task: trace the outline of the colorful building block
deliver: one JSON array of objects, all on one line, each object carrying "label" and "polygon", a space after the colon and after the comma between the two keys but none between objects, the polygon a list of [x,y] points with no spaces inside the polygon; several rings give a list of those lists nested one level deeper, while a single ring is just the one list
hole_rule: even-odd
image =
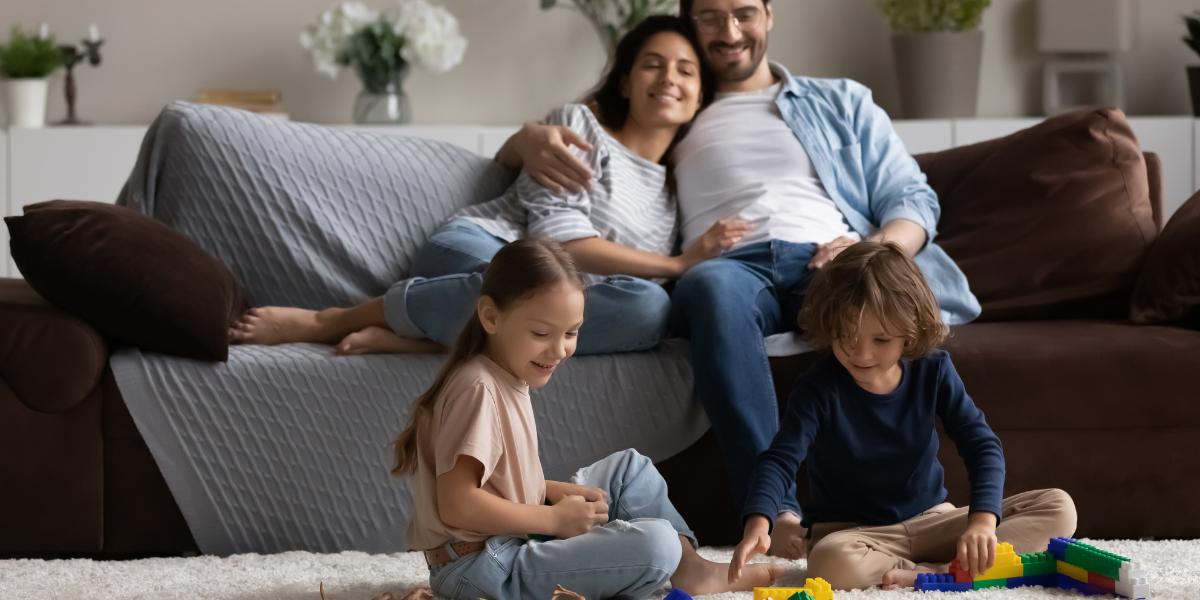
[{"label": "colorful building block", "polygon": [[1072,578],[1083,583],[1088,583],[1088,570],[1072,565],[1062,561],[1057,561],[1057,572]]},{"label": "colorful building block", "polygon": [[665,596],[663,600],[692,600],[691,596],[685,592],[677,588],[675,588]]},{"label": "colorful building block", "polygon": [[982,580],[1005,579],[1009,577],[1020,577],[1024,575],[1023,565],[1020,558],[1014,551],[1011,543],[999,543],[996,548],[996,552],[992,567],[974,579]]},{"label": "colorful building block", "polygon": [[810,578],[806,579],[804,587],[812,593],[813,600],[832,600],[834,596],[832,588],[830,584],[822,578]]},{"label": "colorful building block", "polygon": [[1057,587],[1057,578],[1058,574],[1055,571],[1050,573],[1040,574],[1009,578],[1006,581],[1006,587],[1011,588],[1041,586],[1047,588]]},{"label": "colorful building block", "polygon": [[790,588],[768,587],[756,587],[754,590],[754,600],[788,600],[791,596],[797,594],[805,588]]},{"label": "colorful building block", "polygon": [[1115,593],[1115,580],[1101,575],[1097,573],[1089,571],[1088,583],[1106,590],[1111,593]]},{"label": "colorful building block", "polygon": [[1110,594],[1110,592],[1085,582],[1080,581],[1061,573],[1058,576],[1058,587],[1062,589],[1071,590],[1075,590],[1085,595],[1103,595]]},{"label": "colorful building block", "polygon": [[802,589],[801,591],[797,593],[792,595],[788,600],[814,600],[812,595],[806,589]]},{"label": "colorful building block", "polygon": [[969,591],[973,589],[973,583],[969,582],[956,582],[952,576],[948,574],[924,573],[917,575],[917,579],[914,585],[915,590],[925,592],[934,591],[957,592]]},{"label": "colorful building block", "polygon": [[1146,574],[1144,569],[1139,561],[1127,561],[1122,563],[1119,573],[1118,581],[1129,581],[1136,578],[1145,578]]},{"label": "colorful building block", "polygon": [[968,583],[973,582],[973,578],[968,570],[963,568],[957,559],[951,561],[949,568],[949,574],[953,576],[956,582],[966,582]]},{"label": "colorful building block", "polygon": [[1066,561],[1066,549],[1069,545],[1077,543],[1077,541],[1071,538],[1059,537],[1050,539],[1047,551],[1054,555],[1058,561]]},{"label": "colorful building block", "polygon": [[754,588],[754,600],[833,600],[834,595],[831,585],[822,578],[808,578],[805,583],[805,587],[799,588],[759,587]]},{"label": "colorful building block", "polygon": [[1007,578],[1002,579],[992,579],[986,580],[978,579],[973,582],[973,589],[977,590],[989,588],[1002,588],[1007,587]]},{"label": "colorful building block", "polygon": [[1121,565],[1130,559],[1093,547],[1087,544],[1077,542],[1066,547],[1064,562],[1112,579],[1118,579]]},{"label": "colorful building block", "polygon": [[1144,578],[1140,578],[1133,582],[1115,581],[1115,594],[1132,599],[1144,599],[1149,598],[1149,586],[1148,581]]}]

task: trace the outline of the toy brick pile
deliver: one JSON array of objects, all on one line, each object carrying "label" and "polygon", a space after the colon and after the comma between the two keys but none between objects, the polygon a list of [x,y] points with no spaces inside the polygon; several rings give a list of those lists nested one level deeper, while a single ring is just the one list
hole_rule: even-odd
[{"label": "toy brick pile", "polygon": [[832,600],[834,596],[831,585],[820,577],[806,579],[804,587],[798,588],[766,587],[754,587],[754,600]]},{"label": "toy brick pile", "polygon": [[914,587],[918,591],[962,591],[998,587],[1042,586],[1076,590],[1086,595],[1116,595],[1132,599],[1145,599],[1149,597],[1149,586],[1146,574],[1139,562],[1110,553],[1072,539],[1059,537],[1052,539],[1046,552],[1018,555],[1008,543],[998,544],[993,567],[974,579],[956,560],[951,563],[949,574],[919,574]]}]

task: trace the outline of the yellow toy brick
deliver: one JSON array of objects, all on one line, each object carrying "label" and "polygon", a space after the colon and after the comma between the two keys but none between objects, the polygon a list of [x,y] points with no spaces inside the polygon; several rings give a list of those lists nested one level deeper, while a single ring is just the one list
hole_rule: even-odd
[{"label": "yellow toy brick", "polygon": [[806,579],[805,584],[805,588],[810,590],[810,594],[813,596],[814,600],[832,600],[834,596],[830,583],[819,577]]},{"label": "yellow toy brick", "polygon": [[805,580],[805,588],[758,587],[754,588],[754,600],[788,600],[794,595],[805,591],[812,596],[814,600],[833,600],[834,594],[830,584],[821,578],[810,578]]},{"label": "yellow toy brick", "polygon": [[1057,561],[1057,569],[1058,573],[1066,575],[1076,580],[1084,583],[1088,583],[1089,573],[1086,569],[1072,565],[1060,560],[1061,561]]},{"label": "yellow toy brick", "polygon": [[1009,543],[999,543],[996,548],[996,556],[992,567],[974,579],[980,581],[1003,579],[1024,576],[1024,569],[1019,556],[1014,551],[1013,546]]}]

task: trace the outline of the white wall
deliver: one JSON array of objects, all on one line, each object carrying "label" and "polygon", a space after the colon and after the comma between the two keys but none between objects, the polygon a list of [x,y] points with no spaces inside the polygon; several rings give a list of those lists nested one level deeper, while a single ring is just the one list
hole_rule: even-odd
[{"label": "white wall", "polygon": [[[325,0],[0,0],[0,39],[7,40],[8,24],[19,22],[30,27],[47,20],[61,39],[84,37],[89,23],[98,23],[106,40],[100,68],[77,67],[80,117],[105,124],[148,123],[167,101],[191,98],[199,87],[276,87],[283,90],[285,106],[296,120],[330,123],[348,123],[352,100],[359,87],[350,71],[334,82],[314,72],[298,42],[299,30],[330,3]],[[541,116],[548,108],[580,96],[597,79],[605,57],[596,36],[581,16],[566,10],[540,11],[537,0],[442,0],[459,19],[470,44],[464,64],[443,76],[415,73],[408,81],[416,122],[508,125]],[[877,102],[894,115],[898,102],[888,27],[871,0],[773,0],[777,17],[769,54],[798,74],[854,78],[873,88]],[[1035,0],[994,0],[984,19],[985,43],[979,113],[983,117],[1027,116],[1040,113],[1040,59],[1035,50]],[[1185,30],[1178,16],[1200,8],[1200,0],[1140,0],[1140,47],[1126,58],[1130,114],[1185,114],[1190,110],[1184,66],[1200,62],[1180,40]],[[64,112],[60,77],[52,89],[50,119],[57,120]],[[366,0],[372,7],[385,8],[391,0]]]}]

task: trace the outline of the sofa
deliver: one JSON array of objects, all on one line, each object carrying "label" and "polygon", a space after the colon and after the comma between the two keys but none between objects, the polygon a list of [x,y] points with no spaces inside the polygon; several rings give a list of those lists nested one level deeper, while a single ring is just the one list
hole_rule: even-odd
[{"label": "sofa", "polygon": [[[1200,365],[1200,332],[1173,324],[1145,325],[1131,321],[1130,304],[1141,268],[1162,225],[1160,167],[1157,156],[1141,152],[1120,111],[1098,110],[1061,117],[1007,138],[917,157],[942,202],[939,242],[964,270],[985,310],[977,322],[954,326],[945,344],[969,392],[1003,442],[1007,467],[1005,492],[1059,487],[1073,495],[1080,515],[1077,535],[1097,538],[1190,537],[1200,536],[1200,465],[1187,457],[1200,455],[1200,413],[1195,372]],[[187,553],[201,550],[172,488],[134,421],[115,378],[110,356],[123,345],[76,315],[52,305],[22,280],[0,280],[0,465],[0,556],[134,556]],[[714,435],[709,434],[657,461],[674,502],[705,545],[732,544],[741,536]],[[783,411],[793,379],[821,356],[815,351],[771,358],[777,401]],[[953,446],[942,434],[940,454],[950,501],[960,505],[967,499],[967,476]],[[802,496],[807,486],[803,471],[797,477]],[[253,285],[231,265],[245,289]],[[217,247],[204,248],[229,263]],[[157,151],[149,139],[142,153]]]}]

